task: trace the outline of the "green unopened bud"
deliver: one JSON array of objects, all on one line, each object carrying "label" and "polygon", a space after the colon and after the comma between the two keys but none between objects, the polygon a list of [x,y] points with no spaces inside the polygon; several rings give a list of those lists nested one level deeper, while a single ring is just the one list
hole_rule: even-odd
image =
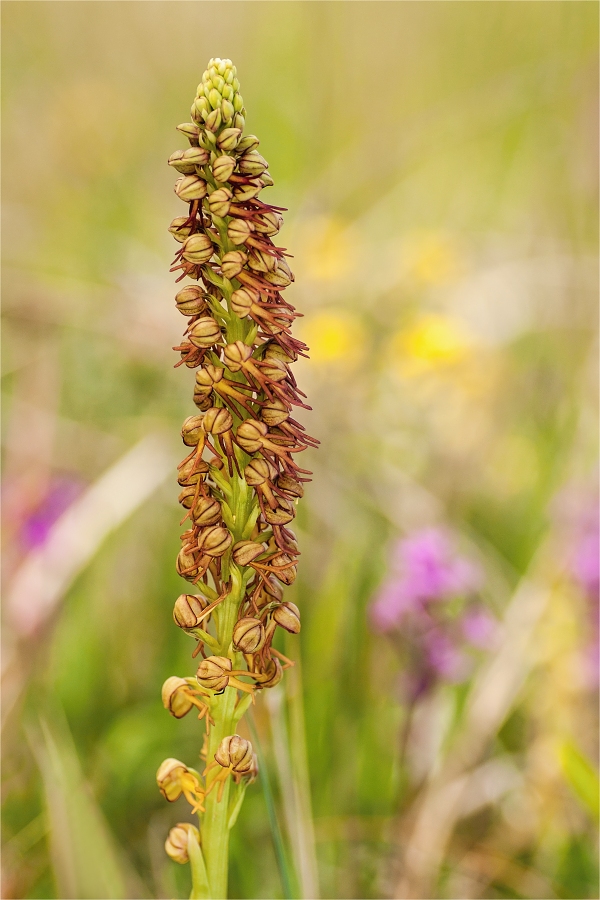
[{"label": "green unopened bud", "polygon": [[283,217],[278,213],[274,211],[269,211],[263,213],[254,219],[253,223],[256,231],[270,236],[275,235],[280,229],[283,222]]},{"label": "green unopened bud", "polygon": [[240,245],[244,244],[253,231],[253,226],[248,220],[242,219],[232,219],[228,225],[228,236],[229,240],[236,245]]},{"label": "green unopened bud", "polygon": [[262,189],[262,181],[254,180],[247,184],[237,185],[233,191],[235,202],[242,203],[256,198]]},{"label": "green unopened bud", "polygon": [[302,484],[290,476],[282,474],[277,478],[277,487],[290,496],[296,498],[302,498],[304,494],[304,490]]},{"label": "green unopened bud", "polygon": [[256,149],[259,145],[259,139],[254,135],[247,135],[239,142],[236,149],[240,153],[244,153]]},{"label": "green unopened bud", "polygon": [[286,287],[294,281],[294,276],[285,260],[279,258],[275,272],[270,272],[265,275],[265,280],[277,287]]},{"label": "green unopened bud", "polygon": [[188,216],[179,216],[172,221],[168,229],[174,238],[182,244],[190,235],[195,225],[191,223]]},{"label": "green unopened bud", "polygon": [[196,265],[200,265],[204,264],[210,260],[214,252],[214,248],[211,240],[204,232],[190,235],[184,242],[182,253],[184,259]]},{"label": "green unopened bud", "polygon": [[240,129],[230,127],[223,130],[217,139],[217,146],[222,150],[226,152],[235,149],[241,136],[241,132]]},{"label": "green unopened bud", "polygon": [[189,339],[193,345],[199,348],[207,348],[222,341],[222,335],[220,327],[217,321],[211,317],[202,317],[195,321],[188,333]]},{"label": "green unopened bud", "polygon": [[180,864],[189,863],[188,844],[189,835],[192,835],[196,842],[200,844],[200,835],[198,830],[192,823],[179,823],[171,829],[165,843],[165,849],[168,856],[174,861]]},{"label": "green unopened bud", "polygon": [[274,185],[274,181],[269,172],[264,170],[260,177],[264,187],[272,186]]},{"label": "green unopened bud", "polygon": [[208,497],[200,496],[192,508],[192,517],[194,524],[203,527],[215,525],[221,521],[222,516],[221,507],[218,501],[213,497]]},{"label": "green unopened bud", "polygon": [[232,670],[232,661],[226,657],[211,656],[201,661],[196,674],[196,678],[200,686],[218,692],[222,692],[228,686],[229,680],[229,674]]},{"label": "green unopened bud", "polygon": [[206,119],[205,123],[207,131],[212,132],[213,134],[217,132],[221,124],[222,120],[222,116],[220,108],[218,108],[209,113]]},{"label": "green unopened bud", "polygon": [[268,168],[268,162],[255,150],[247,151],[238,159],[238,164],[240,172],[245,175],[258,176]]},{"label": "green unopened bud", "polygon": [[254,453],[261,449],[263,445],[263,441],[268,431],[267,426],[262,422],[252,419],[248,419],[240,424],[237,430],[236,439],[240,447],[246,452],[250,454]]},{"label": "green unopened bud", "polygon": [[195,164],[192,162],[187,162],[184,157],[184,150],[177,150],[168,158],[168,165],[174,168],[179,172],[183,174],[190,174],[195,173]]},{"label": "green unopened bud", "polygon": [[262,374],[272,382],[277,383],[284,381],[288,376],[288,371],[284,363],[277,359],[269,359],[264,361],[265,363],[261,368]]},{"label": "green unopened bud", "polygon": [[210,105],[213,110],[216,110],[220,108],[222,98],[219,92],[216,88],[212,88],[209,92],[207,98]]},{"label": "green unopened bud", "polygon": [[176,676],[172,676],[164,682],[161,693],[163,705],[175,718],[182,718],[192,709],[194,705],[189,695],[189,687],[185,679]]},{"label": "green unopened bud", "polygon": [[218,157],[212,165],[212,172],[213,176],[217,182],[223,183],[228,181],[231,174],[233,173],[236,163],[235,159],[227,155],[223,155]]},{"label": "green unopened bud", "polygon": [[228,123],[232,121],[235,113],[234,104],[237,99],[238,95],[234,99],[234,103],[227,99],[223,98],[221,105],[221,111],[224,122]]},{"label": "green unopened bud", "polygon": [[233,418],[230,412],[223,407],[211,407],[206,412],[203,421],[203,428],[205,432],[215,435],[223,434],[230,430],[233,426]]},{"label": "green unopened bud", "polygon": [[206,529],[201,532],[198,538],[198,544],[199,550],[204,554],[216,558],[222,556],[229,548],[233,541],[232,535],[225,527],[219,526],[215,526]]},{"label": "green unopened bud", "polygon": [[277,258],[270,253],[253,248],[248,256],[248,264],[254,271],[263,272],[275,271],[277,264]]},{"label": "green unopened bud", "polygon": [[300,618],[300,613],[298,607],[290,601],[286,601],[279,606],[275,608],[272,614],[273,620],[281,627],[290,633],[296,634],[300,632],[301,627]]},{"label": "green unopened bud", "polygon": [[247,261],[247,256],[244,252],[237,250],[228,252],[224,255],[221,261],[221,270],[224,276],[230,279],[234,278],[243,268]]},{"label": "green unopened bud", "polygon": [[280,400],[276,398],[272,400],[266,400],[261,407],[261,418],[269,427],[273,427],[277,426],[285,421],[289,418],[289,411],[286,405]]},{"label": "green unopened bud", "polygon": [[251,770],[253,763],[253,752],[251,742],[235,734],[226,737],[222,740],[215,755],[215,760],[224,768],[229,768],[236,774],[245,774]]},{"label": "green unopened bud", "polygon": [[275,342],[270,342],[267,346],[264,355],[264,360],[278,360],[284,363],[285,365],[289,365],[294,362],[298,357],[294,354],[293,355],[288,351]]},{"label": "green unopened bud", "polygon": [[208,295],[199,287],[195,285],[188,285],[178,292],[175,298],[177,308],[181,313],[187,317],[200,315],[207,310],[207,301]]},{"label": "green unopened bud", "polygon": [[198,124],[190,123],[184,123],[177,126],[177,130],[184,134],[188,139],[193,146],[198,146],[199,130]]},{"label": "green unopened bud", "polygon": [[196,175],[187,175],[178,180],[175,185],[175,192],[180,199],[186,202],[203,199],[207,193],[207,188],[206,183],[203,179]]},{"label": "green unopened bud", "polygon": [[263,646],[265,638],[265,630],[260,620],[253,617],[242,617],[236,624],[233,631],[233,644],[236,649],[246,654],[251,654],[256,652]]},{"label": "green unopened bud", "polygon": [[210,194],[207,201],[210,212],[214,215],[222,218],[226,217],[229,213],[232,200],[232,194],[230,190],[226,188],[219,188]]},{"label": "green unopened bud", "polygon": [[265,552],[263,544],[249,540],[245,540],[235,544],[232,550],[232,557],[235,563],[240,566],[247,566]]},{"label": "green unopened bud", "polygon": [[205,609],[208,604],[204,597],[198,595],[186,594],[182,594],[176,599],[173,611],[173,616],[174,620],[178,626],[184,629],[190,629],[196,627],[203,621],[202,615]]}]

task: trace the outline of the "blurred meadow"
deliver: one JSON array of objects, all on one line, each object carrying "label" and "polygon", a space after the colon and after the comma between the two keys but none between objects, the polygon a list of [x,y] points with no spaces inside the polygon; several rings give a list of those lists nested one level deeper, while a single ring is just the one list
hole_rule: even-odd
[{"label": "blurred meadow", "polygon": [[186,143],[174,126],[188,120],[195,89],[210,56],[229,56],[237,66],[251,133],[257,133],[275,183],[266,200],[288,208],[282,235],[297,280],[289,297],[303,314],[297,330],[313,352],[296,370],[311,403],[310,429],[322,445],[302,458],[315,473],[299,515],[300,578],[287,594],[302,610],[302,633],[281,645],[297,664],[253,712],[264,764],[232,833],[230,891],[233,898],[598,898],[597,841],[598,792],[597,169],[597,4],[584,2],[51,2],[2,4],[4,257],[3,402],[4,619],[3,624],[3,898],[160,898],[189,896],[188,872],[163,853],[168,828],[189,815],[183,801],[167,805],[156,788],[155,771],[165,756],[197,760],[202,732],[194,717],[177,722],[162,707],[159,690],[166,676],[193,674],[189,640],[171,621],[172,602],[184,588],[174,569],[180,519],[175,476],[181,419],[193,413],[191,372],[172,368],[184,322],[175,309],[170,220],[181,212],[166,159]]}]

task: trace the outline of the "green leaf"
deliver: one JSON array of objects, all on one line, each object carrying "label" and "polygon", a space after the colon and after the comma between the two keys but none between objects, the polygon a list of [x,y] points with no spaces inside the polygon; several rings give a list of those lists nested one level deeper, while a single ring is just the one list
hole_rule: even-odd
[{"label": "green leaf", "polygon": [[564,776],[575,794],[590,814],[593,820],[597,823],[599,816],[599,806],[600,784],[598,774],[592,764],[575,744],[571,741],[567,741],[563,745],[560,752],[560,758]]},{"label": "green leaf", "polygon": [[193,832],[189,829],[188,833],[187,848],[190,862],[192,877],[192,890],[190,894],[190,900],[210,900],[211,894],[204,858],[201,848]]}]

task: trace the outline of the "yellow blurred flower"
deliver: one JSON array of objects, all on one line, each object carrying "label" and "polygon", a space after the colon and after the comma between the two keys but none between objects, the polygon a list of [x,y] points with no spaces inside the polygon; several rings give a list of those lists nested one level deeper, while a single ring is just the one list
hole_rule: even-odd
[{"label": "yellow blurred flower", "polygon": [[348,223],[336,217],[319,216],[310,219],[306,226],[304,246],[304,251],[299,258],[304,260],[306,273],[314,279],[325,281],[334,281],[349,273],[353,269],[356,256],[356,246],[351,234],[348,229]]},{"label": "yellow blurred flower", "polygon": [[404,240],[402,256],[402,270],[419,283],[425,285],[435,285],[448,283],[456,279],[464,269],[464,261],[455,240],[449,236],[440,232],[430,231],[422,231],[410,235]]},{"label": "yellow blurred flower", "polygon": [[390,351],[392,362],[402,375],[407,376],[417,375],[432,369],[462,361],[472,352],[473,340],[462,324],[450,317],[439,314],[428,314],[419,319],[412,327],[400,330],[392,337]]},{"label": "yellow blurred flower", "polygon": [[329,364],[341,367],[352,367],[362,358],[365,339],[365,329],[357,316],[345,311],[335,311],[331,310],[318,313],[304,319],[301,335],[310,348],[310,356],[313,364]]}]

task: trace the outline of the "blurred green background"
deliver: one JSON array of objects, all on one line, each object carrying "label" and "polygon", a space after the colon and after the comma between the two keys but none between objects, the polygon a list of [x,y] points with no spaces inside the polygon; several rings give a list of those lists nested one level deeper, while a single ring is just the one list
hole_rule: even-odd
[{"label": "blurred green background", "polygon": [[[316,472],[300,509],[301,573],[288,595],[302,610],[303,632],[283,646],[298,664],[254,711],[287,862],[279,865],[261,780],[251,787],[231,843],[231,897],[597,898],[597,437],[596,392],[598,7],[595,3],[213,2],[10,2],[2,5],[4,258],[3,451],[4,519],[3,898],[184,897],[190,875],[167,858],[162,847],[169,827],[188,816],[186,804],[166,805],[156,789],[154,773],[165,756],[197,761],[202,730],[193,718],[175,722],[162,708],[159,689],[166,676],[193,674],[189,640],[171,621],[172,604],[184,585],[174,572],[180,518],[174,472],[181,419],[193,412],[191,372],[172,368],[183,323],[175,308],[168,223],[182,212],[165,159],[185,143],[174,127],[187,120],[195,89],[210,56],[228,56],[238,68],[250,132],[258,134],[275,183],[266,200],[289,208],[280,240],[292,252],[299,334],[312,348],[312,359],[295,367],[314,410],[306,421],[323,446],[303,457]],[[496,622],[494,636],[459,678],[439,669],[409,702],[406,685],[423,658],[418,633],[407,651],[404,634],[380,634],[367,610],[384,584],[399,537],[431,535],[433,530],[483,574],[476,600]],[[456,617],[451,601],[443,598],[435,609]]]}]

